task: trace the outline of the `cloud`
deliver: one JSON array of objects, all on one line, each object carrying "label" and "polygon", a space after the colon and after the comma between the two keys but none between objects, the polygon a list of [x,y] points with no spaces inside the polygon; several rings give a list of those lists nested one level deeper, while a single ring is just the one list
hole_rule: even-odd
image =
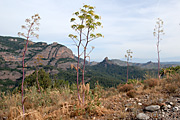
[{"label": "cloud", "polygon": [[[17,36],[17,32],[22,30],[21,29],[20,25],[25,24],[24,20],[34,14],[39,13],[42,19],[41,18],[40,32],[39,30],[40,37],[39,41],[44,41],[50,43],[55,41],[65,45],[72,49],[76,53],[75,47],[72,46],[73,43],[71,39],[67,37],[69,33],[73,33],[73,30],[71,30],[69,21],[72,16],[72,13],[78,10],[82,7],[83,3],[85,4],[89,4],[96,7],[95,12],[101,16],[102,18],[103,29],[99,28],[96,32],[101,32],[106,38],[101,38],[91,42],[89,46],[95,46],[95,49],[91,55],[92,60],[101,60],[107,56],[111,58],[123,58],[125,53],[127,49],[132,49],[134,52],[134,57],[143,58],[156,58],[156,44],[157,40],[153,36],[153,31],[155,24],[157,18],[160,17],[164,22],[164,28],[165,34],[162,38],[161,44],[160,42],[162,53],[161,51],[161,56],[165,58],[179,56],[178,52],[180,49],[178,46],[180,43],[179,39],[180,37],[180,25],[179,27],[180,19],[179,13],[180,9],[180,0],[140,0],[136,1],[130,0],[88,0],[70,0],[66,1],[58,0],[5,0],[1,1],[0,8],[1,19],[0,26],[0,35],[6,35]],[[37,41],[36,39],[33,41]]]}]

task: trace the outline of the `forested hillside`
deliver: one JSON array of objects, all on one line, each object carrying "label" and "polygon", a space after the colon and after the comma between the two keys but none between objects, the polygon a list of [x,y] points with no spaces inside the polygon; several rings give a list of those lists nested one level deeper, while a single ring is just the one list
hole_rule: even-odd
[{"label": "forested hillside", "polygon": [[[76,82],[76,71],[70,68],[72,64],[76,65],[77,57],[73,55],[73,52],[65,46],[57,43],[49,44],[42,42],[35,43],[30,41],[28,48],[28,50],[25,61],[27,66],[25,70],[27,77],[35,72],[36,68],[45,70],[47,74],[49,74],[51,81],[49,86],[53,85],[55,80],[66,81],[71,84]],[[6,37],[0,36],[0,88],[2,91],[9,89],[11,90],[20,85],[22,78],[22,52],[25,43],[24,39],[16,37]],[[102,62],[93,64],[87,64],[85,78],[85,83],[89,82],[92,89],[97,80],[101,86],[110,87],[115,86],[126,81],[127,68],[125,62],[126,61],[110,60],[106,57]],[[142,66],[146,64],[139,64],[130,63],[129,72],[129,79],[136,79],[143,80],[147,75],[156,76],[157,69],[145,69],[147,68]],[[151,63],[147,63],[146,65],[147,67],[148,64],[149,68],[153,68],[158,64]],[[40,65],[36,64],[38,59],[40,59]],[[82,75],[80,72],[80,82]],[[82,58],[80,61],[83,62]]]}]

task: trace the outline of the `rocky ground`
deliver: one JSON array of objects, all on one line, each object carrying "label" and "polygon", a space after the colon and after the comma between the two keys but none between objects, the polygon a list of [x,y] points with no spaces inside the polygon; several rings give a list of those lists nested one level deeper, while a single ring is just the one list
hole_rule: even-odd
[{"label": "rocky ground", "polygon": [[[160,80],[154,79],[148,79],[144,81],[144,83],[139,82],[131,84],[121,84],[116,88],[112,88],[104,89],[98,85],[93,89],[89,89],[88,83],[85,87],[86,95],[84,105],[79,104],[77,97],[77,91],[72,91],[67,88],[60,90],[55,89],[43,91],[40,95],[34,87],[26,92],[26,96],[25,107],[26,111],[25,115],[27,120],[36,120],[34,119],[43,120],[99,120],[180,120],[180,75],[175,75],[176,79],[168,78]],[[0,111],[0,120],[10,120],[17,119],[22,120],[21,100],[21,96],[18,92],[17,94],[10,96],[4,96],[0,98]],[[80,94],[82,91],[80,88]]]}]

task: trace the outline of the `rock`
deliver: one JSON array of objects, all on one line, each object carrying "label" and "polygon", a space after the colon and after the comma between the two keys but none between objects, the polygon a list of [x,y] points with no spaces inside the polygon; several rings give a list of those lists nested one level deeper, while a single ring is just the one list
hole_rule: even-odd
[{"label": "rock", "polygon": [[167,106],[165,106],[162,108],[165,112],[169,111],[169,110]]},{"label": "rock", "polygon": [[160,109],[160,106],[158,105],[153,105],[145,107],[145,110],[148,111],[152,112],[156,111]]},{"label": "rock", "polygon": [[147,115],[143,113],[139,113],[137,116],[137,119],[140,120],[148,120],[150,117]]},{"label": "rock", "polygon": [[139,106],[142,106],[142,103],[138,103]]},{"label": "rock", "polygon": [[165,100],[162,98],[161,98],[157,101],[160,103],[161,103]]},{"label": "rock", "polygon": [[137,110],[134,108],[125,108],[125,111],[128,112],[135,112]]},{"label": "rock", "polygon": [[146,99],[149,99],[149,95],[145,95]]},{"label": "rock", "polygon": [[177,102],[180,103],[180,99],[177,99]]},{"label": "rock", "polygon": [[169,102],[169,103],[172,107],[174,104],[173,102]]},{"label": "rock", "polygon": [[125,107],[129,107],[133,105],[131,103],[127,103],[126,105],[125,103]]},{"label": "rock", "polygon": [[167,108],[170,109],[171,109],[171,105],[167,105]]},{"label": "rock", "polygon": [[169,105],[173,106],[175,104],[172,102],[166,102],[167,105]]},{"label": "rock", "polygon": [[175,112],[180,110],[179,109],[178,107],[173,107],[173,111]]}]

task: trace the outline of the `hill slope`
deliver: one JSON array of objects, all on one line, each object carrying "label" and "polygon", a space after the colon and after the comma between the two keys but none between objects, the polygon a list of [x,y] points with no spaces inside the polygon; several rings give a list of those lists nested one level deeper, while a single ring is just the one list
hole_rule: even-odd
[{"label": "hill slope", "polygon": [[[56,43],[48,44],[44,42],[37,42],[37,43],[30,41],[28,47],[27,53],[25,59],[25,63],[27,67],[25,68],[26,76],[27,76],[35,72],[36,66],[44,68],[50,75],[52,79],[56,73],[58,78],[59,79],[68,81],[71,83],[76,83],[76,71],[70,68],[71,64],[77,65],[77,58],[70,49],[63,45]],[[24,47],[25,43],[24,39],[16,37],[8,37],[0,36],[0,90],[10,89],[18,85],[22,78],[22,54]],[[126,74],[127,70],[125,61],[115,60],[109,60],[106,57],[102,62],[98,63],[94,62],[86,66],[85,82],[90,82],[92,88],[97,80],[102,86],[107,87],[115,86],[120,83],[126,81]],[[149,62],[145,64],[137,63],[130,63],[129,72],[129,79],[143,79],[146,72],[150,72],[154,73],[156,70],[151,70],[156,68],[156,63]],[[41,65],[37,65],[39,55],[42,59],[40,61]],[[145,69],[148,68],[149,70]],[[81,79],[81,72],[80,77]]]},{"label": "hill slope", "polygon": [[[134,66],[146,69],[158,69],[158,63],[155,63],[151,61],[150,61],[146,63],[135,63],[129,62],[130,67],[131,66]],[[176,66],[180,65],[180,62],[161,62],[161,66],[159,67],[164,68],[168,68],[169,67]],[[126,61],[122,61],[117,59],[112,59],[112,61],[111,59],[112,63],[120,66],[126,66]]]},{"label": "hill slope", "polygon": [[[51,68],[53,68],[49,66],[54,66],[55,70],[49,69],[49,73],[58,73],[57,69],[65,69],[70,68],[71,63],[72,64],[76,64],[76,60],[74,55],[72,51],[65,46],[57,43],[49,44],[42,42],[35,43],[30,41],[28,47],[27,53],[25,57],[25,63],[27,67],[25,70],[26,72],[26,76],[30,75],[31,74],[35,71],[35,67],[39,65],[35,64],[38,62],[38,56],[42,56],[40,63],[42,63],[41,67],[42,66],[48,66]],[[13,88],[16,81],[22,78],[22,55],[25,43],[25,40],[21,38],[15,37],[6,37],[0,36],[0,88]]]}]

